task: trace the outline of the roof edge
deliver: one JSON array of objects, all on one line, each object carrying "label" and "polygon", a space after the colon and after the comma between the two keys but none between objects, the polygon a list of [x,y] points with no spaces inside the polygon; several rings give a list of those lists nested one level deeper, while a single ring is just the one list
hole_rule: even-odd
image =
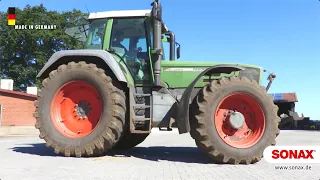
[{"label": "roof edge", "polygon": [[26,97],[37,98],[37,95],[30,94],[22,92],[15,91],[3,89],[0,89],[0,94],[3,93],[12,94],[16,95],[25,96]]},{"label": "roof edge", "polygon": [[114,11],[115,10],[111,11],[97,12],[90,13],[87,19],[97,19],[106,18],[127,17],[138,17],[143,16],[147,17],[151,15],[151,10],[118,10]]}]

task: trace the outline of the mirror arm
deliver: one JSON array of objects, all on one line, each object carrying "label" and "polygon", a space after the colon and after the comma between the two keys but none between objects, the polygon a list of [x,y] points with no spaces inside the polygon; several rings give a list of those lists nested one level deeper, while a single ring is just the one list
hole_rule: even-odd
[{"label": "mirror arm", "polygon": [[177,51],[177,59],[181,58],[180,57],[180,44],[176,42],[174,43],[178,46]]}]

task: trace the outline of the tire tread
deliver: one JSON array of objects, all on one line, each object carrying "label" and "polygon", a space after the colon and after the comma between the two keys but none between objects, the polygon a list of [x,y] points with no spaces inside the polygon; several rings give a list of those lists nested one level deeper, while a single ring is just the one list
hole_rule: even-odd
[{"label": "tire tread", "polygon": [[[60,65],[57,69],[50,72],[48,77],[44,79],[42,83],[43,87],[38,91],[38,97],[34,104],[36,108],[34,115],[36,119],[36,123],[35,127],[39,130],[40,134],[39,137],[46,141],[46,146],[53,148],[56,154],[62,153],[65,157],[74,156],[78,157],[87,156],[100,156],[109,149],[118,141],[121,135],[125,121],[126,105],[126,96],[124,91],[115,86],[115,85],[111,78],[107,75],[103,69],[99,68],[93,63],[87,64],[84,60],[77,63],[72,61],[67,64]],[[99,76],[99,78],[104,79],[105,87],[111,87],[107,90],[112,98],[112,109],[115,110],[111,114],[111,121],[101,134],[94,138],[92,142],[85,145],[84,146],[71,149],[67,147],[62,147],[60,143],[48,136],[46,130],[41,126],[43,125],[40,116],[40,112],[39,103],[43,95],[48,89],[48,84],[59,74],[66,71],[72,71],[76,69],[82,69],[90,72],[92,75]]]},{"label": "tire tread", "polygon": [[[236,157],[229,157],[223,152],[219,152],[215,144],[210,140],[206,131],[205,122],[206,121],[205,116],[207,110],[206,106],[208,103],[210,95],[216,91],[231,83],[244,83],[249,84],[254,87],[258,91],[264,91],[266,94],[266,90],[255,81],[250,80],[245,77],[222,77],[221,79],[212,81],[212,82],[201,90],[196,97],[191,106],[190,115],[190,122],[191,128],[190,133],[191,137],[195,140],[197,146],[209,154],[209,156],[213,158],[213,160],[223,163],[236,164],[248,164],[257,162],[261,160],[263,154],[263,150],[257,154],[253,157],[249,157],[244,159],[240,159]],[[278,127],[280,120],[277,114],[278,110],[278,106],[273,105],[274,112],[271,112],[272,116],[275,121],[273,129],[274,136],[268,138],[268,145],[276,145],[275,138],[279,135],[280,131]],[[273,102],[272,96],[268,96],[268,100]]]}]

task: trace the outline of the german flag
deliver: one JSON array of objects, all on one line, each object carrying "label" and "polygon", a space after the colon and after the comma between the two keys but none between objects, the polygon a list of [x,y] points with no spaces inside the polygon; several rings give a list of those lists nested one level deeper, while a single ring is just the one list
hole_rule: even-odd
[{"label": "german flag", "polygon": [[15,11],[15,7],[9,7],[8,10],[8,25],[10,26],[14,26],[15,24],[16,18]]}]

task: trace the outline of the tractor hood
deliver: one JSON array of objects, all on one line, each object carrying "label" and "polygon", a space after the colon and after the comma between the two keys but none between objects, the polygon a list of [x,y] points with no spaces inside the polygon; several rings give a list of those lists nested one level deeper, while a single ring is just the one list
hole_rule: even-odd
[{"label": "tractor hood", "polygon": [[[240,72],[234,72],[230,74],[222,74],[210,78],[212,79],[216,79],[222,76],[230,76],[235,75],[240,76],[244,76],[250,79],[255,80],[259,83],[261,83],[262,79],[263,68],[258,66],[243,64],[233,63],[211,62],[202,62],[180,61],[161,61],[161,77],[162,81],[166,83],[170,88],[184,88],[188,86],[201,72],[208,68],[212,66],[224,64],[228,64],[237,65],[246,69]],[[208,82],[209,77],[203,77],[196,85],[196,87],[201,87],[205,86]]]},{"label": "tractor hood", "polygon": [[163,68],[163,66],[170,67],[200,67],[207,68],[215,65],[228,64],[237,65],[245,68],[248,67],[254,68],[263,69],[262,67],[252,65],[244,64],[234,63],[216,62],[201,62],[183,61],[162,61],[161,64]]}]

